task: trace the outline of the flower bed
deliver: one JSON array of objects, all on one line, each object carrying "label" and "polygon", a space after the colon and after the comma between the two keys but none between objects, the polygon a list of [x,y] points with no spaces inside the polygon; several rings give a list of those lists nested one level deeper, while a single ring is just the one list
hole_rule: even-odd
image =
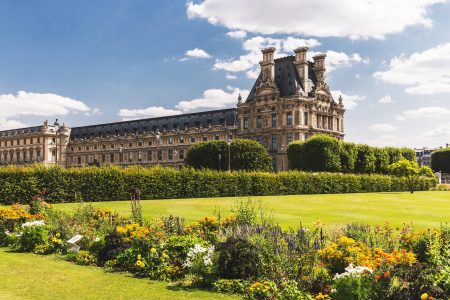
[{"label": "flower bed", "polygon": [[57,253],[76,264],[102,267],[109,271],[127,271],[136,276],[168,281],[181,288],[202,288],[224,293],[240,293],[246,299],[447,299],[450,294],[450,228],[443,226],[438,230],[416,231],[407,225],[400,229],[393,229],[386,225],[371,227],[358,224],[351,224],[340,228],[329,229],[318,221],[315,227],[284,230],[272,223],[270,216],[250,202],[240,202],[232,209],[235,215],[225,220],[215,216],[205,217],[185,227],[182,218],[171,216],[152,221],[143,220],[138,208],[139,202],[134,202],[131,216],[125,219],[110,209],[95,209],[89,205],[82,205],[72,214],[59,212],[39,200],[30,208],[15,206],[0,210],[0,245],[21,251],[42,254]]}]

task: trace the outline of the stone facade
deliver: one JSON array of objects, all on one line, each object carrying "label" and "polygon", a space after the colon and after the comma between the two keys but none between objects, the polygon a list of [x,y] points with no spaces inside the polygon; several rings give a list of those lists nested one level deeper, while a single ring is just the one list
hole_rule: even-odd
[{"label": "stone facade", "polygon": [[46,122],[41,126],[5,131],[0,132],[0,164],[25,164],[41,162],[47,165],[57,164],[69,167],[76,167],[93,164],[126,166],[137,164],[146,166],[157,165],[178,167],[182,166],[187,152],[192,144],[203,141],[245,138],[256,140],[266,147],[274,158],[273,164],[276,170],[287,170],[286,147],[293,140],[304,140],[317,133],[325,133],[340,139],[344,139],[344,108],[341,97],[335,102],[325,81],[325,54],[313,56],[314,62],[307,61],[307,47],[294,49],[294,55],[274,60],[274,48],[262,49],[263,59],[260,63],[261,72],[245,102],[240,95],[236,108],[179,115],[70,128],[56,124],[50,125]]}]

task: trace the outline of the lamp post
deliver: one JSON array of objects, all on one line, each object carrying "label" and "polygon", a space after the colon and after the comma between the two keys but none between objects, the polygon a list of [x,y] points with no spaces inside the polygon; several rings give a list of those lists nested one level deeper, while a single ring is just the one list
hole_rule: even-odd
[{"label": "lamp post", "polygon": [[285,146],[283,145],[280,146],[281,152],[281,171],[285,170],[284,169],[284,162],[283,155],[285,154],[283,154],[285,150]]},{"label": "lamp post", "polygon": [[232,171],[231,170],[231,145],[232,141],[230,137],[229,137],[227,141],[228,147],[228,172]]},{"label": "lamp post", "polygon": [[222,156],[219,152],[218,157],[219,165],[218,166],[218,170],[221,171],[221,160]]},{"label": "lamp post", "polygon": [[55,148],[56,146],[55,161],[56,165],[58,165],[58,135],[60,124],[58,123],[58,119],[56,119],[54,123],[55,133]]},{"label": "lamp post", "polygon": [[159,145],[161,140],[161,136],[158,130],[156,134],[155,138],[156,136],[157,146],[157,154],[156,152],[157,156],[156,154],[157,158],[156,156],[157,160],[157,165],[159,165]]}]

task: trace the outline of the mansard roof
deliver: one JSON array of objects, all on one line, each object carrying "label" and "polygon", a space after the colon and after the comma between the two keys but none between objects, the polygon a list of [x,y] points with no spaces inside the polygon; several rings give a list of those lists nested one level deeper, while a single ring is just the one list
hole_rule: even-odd
[{"label": "mansard roof", "polygon": [[0,137],[5,137],[13,135],[26,134],[33,134],[42,132],[43,128],[43,124],[39,126],[27,127],[23,128],[6,130],[0,131]]},{"label": "mansard roof", "polygon": [[148,132],[154,132],[158,131],[162,132],[166,130],[184,130],[193,127],[200,127],[207,128],[210,126],[218,125],[227,126],[236,126],[236,111],[235,107],[230,109],[226,109],[184,114],[162,117],[142,119],[103,124],[78,127],[73,127],[71,132],[70,139],[72,140],[80,138],[105,137],[110,135],[141,134]]},{"label": "mansard roof", "polygon": [[[274,60],[275,64],[275,72],[274,76],[275,82],[278,88],[280,93],[280,97],[286,97],[294,95],[297,93],[297,89],[300,88],[301,93],[307,95],[311,91],[311,87],[316,84],[317,80],[314,73],[314,64],[308,60],[308,77],[311,83],[309,91],[305,91],[294,63],[296,57],[292,56],[286,56],[288,57],[279,58]],[[247,97],[246,102],[253,101],[256,87],[260,85],[262,78],[262,74],[260,73],[254,84],[252,89]]]}]

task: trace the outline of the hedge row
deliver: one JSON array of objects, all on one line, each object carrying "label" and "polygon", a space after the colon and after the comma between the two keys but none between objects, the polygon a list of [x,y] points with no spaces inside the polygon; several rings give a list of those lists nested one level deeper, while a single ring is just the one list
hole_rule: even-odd
[{"label": "hedge row", "polygon": [[433,152],[431,156],[431,168],[436,172],[440,171],[444,173],[450,173],[450,147],[446,147],[448,148],[441,149]]},{"label": "hedge row", "polygon": [[[382,175],[363,175],[323,173],[287,172],[278,173],[252,172],[239,171],[230,173],[186,168],[179,170],[168,168],[152,168],[148,169],[139,167],[124,168],[114,167],[88,167],[73,169],[34,167],[16,167],[12,166],[0,168],[0,204],[27,203],[40,192],[44,193],[45,200],[50,203],[81,201],[106,201],[130,199],[130,195],[136,188],[140,189],[142,199],[192,198],[234,196],[337,193],[372,192],[406,191],[407,188],[400,178]],[[435,179],[421,179],[416,190],[428,190],[436,184]]]},{"label": "hedge row", "polygon": [[369,145],[344,142],[330,136],[320,134],[312,137],[303,142],[297,141],[290,143],[287,149],[287,153],[290,169],[317,172],[337,172],[363,174],[387,174],[389,170],[389,165],[398,161],[404,158],[410,161],[416,161],[414,150],[409,148],[402,148],[388,147],[382,148],[369,146]]}]

